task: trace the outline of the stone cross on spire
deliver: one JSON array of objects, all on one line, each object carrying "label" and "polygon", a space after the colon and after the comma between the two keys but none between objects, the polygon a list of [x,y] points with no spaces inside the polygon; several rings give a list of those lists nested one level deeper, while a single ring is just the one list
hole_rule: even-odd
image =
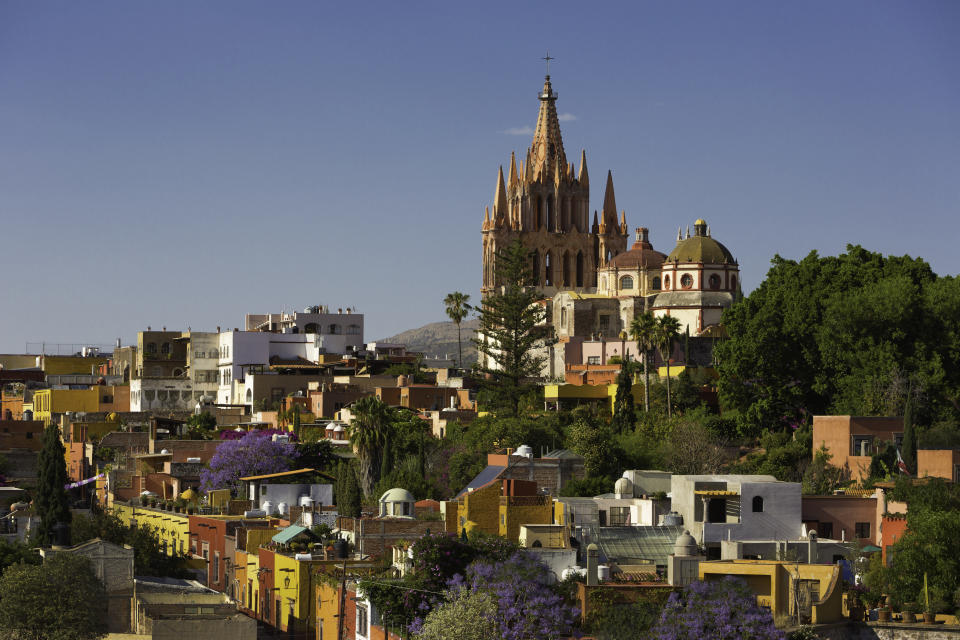
[{"label": "stone cross on spire", "polygon": [[551,60],[555,60],[557,58],[552,57],[549,55],[549,51],[547,50],[546,56],[542,59],[546,61],[546,73],[547,77],[549,77],[550,71],[550,62]]}]

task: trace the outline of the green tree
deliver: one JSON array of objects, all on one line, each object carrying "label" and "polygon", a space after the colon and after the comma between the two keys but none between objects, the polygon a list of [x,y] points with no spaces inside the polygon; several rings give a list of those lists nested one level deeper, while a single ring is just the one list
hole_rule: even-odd
[{"label": "green tree", "polygon": [[338,508],[338,512],[342,515],[352,517],[359,517],[361,513],[362,496],[357,479],[357,475],[353,465],[347,462],[342,462],[337,466],[336,481],[334,486],[335,500]]},{"label": "green tree", "polygon": [[676,340],[679,336],[679,322],[676,318],[669,316],[662,316],[657,321],[657,328],[655,334],[655,340],[662,357],[666,366],[667,411],[668,417],[672,416],[671,399],[671,389],[670,360]]},{"label": "green tree", "polygon": [[299,441],[301,434],[301,409],[299,404],[295,404],[293,408],[292,431]]},{"label": "green tree", "polygon": [[533,389],[530,379],[539,377],[544,358],[536,352],[547,344],[548,329],[541,324],[546,314],[539,302],[543,297],[531,284],[530,253],[519,240],[496,253],[495,272],[496,290],[485,297],[480,308],[478,337],[474,341],[480,355],[480,369],[493,379],[485,382],[486,397],[494,404],[493,410],[515,416],[519,414],[523,397]]},{"label": "green tree", "polygon": [[7,568],[0,579],[0,639],[9,640],[93,640],[106,635],[106,593],[103,585],[95,574],[89,560],[85,557],[68,553],[57,553],[40,565],[16,564]]},{"label": "green tree", "polygon": [[380,475],[383,448],[394,430],[394,411],[374,395],[363,397],[352,406],[353,418],[347,430],[347,434],[358,457],[360,476],[360,485],[364,495],[371,495]]},{"label": "green tree", "polygon": [[615,433],[622,433],[633,429],[635,418],[635,411],[632,390],[632,367],[628,358],[621,363],[621,369],[617,379],[617,387],[614,405],[614,411],[611,425]]},{"label": "green tree", "polygon": [[155,530],[145,525],[127,526],[114,514],[95,509],[90,515],[81,514],[74,518],[71,526],[73,543],[78,544],[97,538],[119,545],[130,545],[134,550],[134,574],[139,575],[181,578],[188,577],[186,556],[177,549],[166,550],[161,544],[160,538]]},{"label": "green tree", "polygon": [[418,640],[488,640],[497,636],[499,630],[496,622],[497,606],[496,600],[487,592],[464,589],[450,595],[448,600],[428,613],[420,631],[414,638]]},{"label": "green tree", "polygon": [[644,388],[644,410],[648,413],[650,409],[649,380],[649,368],[650,352],[654,348],[657,332],[657,322],[652,313],[646,312],[635,316],[630,326],[630,335],[637,344],[643,358]]},{"label": "green tree", "polygon": [[59,430],[56,425],[51,424],[44,430],[42,447],[38,457],[38,481],[36,499],[37,510],[41,520],[37,535],[37,542],[42,545],[52,544],[55,540],[55,526],[59,523],[69,526],[71,519],[68,496],[64,487],[69,481],[66,468],[65,449],[60,439]]},{"label": "green tree", "polygon": [[826,447],[822,446],[815,454],[813,461],[803,474],[802,485],[802,492],[806,495],[829,495],[835,490],[849,483],[850,475],[849,470],[841,469],[830,464],[831,454],[827,453]]},{"label": "green tree", "polygon": [[463,368],[462,352],[461,323],[467,316],[472,307],[469,303],[470,296],[461,292],[456,291],[448,294],[444,299],[445,311],[449,318],[456,324],[458,332],[458,366]]},{"label": "green tree", "polygon": [[570,449],[584,457],[584,464],[588,477],[610,476],[615,477],[620,475],[618,463],[621,456],[616,447],[611,429],[604,421],[599,420],[596,416],[584,411],[580,411],[575,421],[570,427],[567,442]]},{"label": "green tree", "polygon": [[11,565],[23,563],[30,564],[40,564],[41,560],[39,553],[28,545],[16,540],[10,540],[0,539],[0,574],[7,567]]}]

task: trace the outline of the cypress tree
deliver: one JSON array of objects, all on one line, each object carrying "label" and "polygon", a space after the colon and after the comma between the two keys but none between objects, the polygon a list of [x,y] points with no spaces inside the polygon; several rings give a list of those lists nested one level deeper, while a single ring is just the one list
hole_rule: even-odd
[{"label": "cypress tree", "polygon": [[293,411],[293,421],[292,430],[298,442],[300,439],[301,425],[300,406],[295,404]]},{"label": "cypress tree", "polygon": [[621,364],[621,369],[618,375],[612,422],[613,431],[620,434],[633,428],[635,416],[635,410],[632,392],[631,367],[629,360],[625,358]]},{"label": "cypress tree", "polygon": [[385,438],[382,454],[380,473],[380,479],[382,480],[388,477],[392,469],[393,465],[392,453],[390,445],[390,437]]},{"label": "cypress tree", "polygon": [[38,543],[42,545],[52,544],[55,540],[55,527],[59,522],[69,526],[71,519],[68,496],[64,486],[69,482],[65,459],[65,448],[60,439],[59,429],[52,423],[44,430],[42,447],[38,457],[38,481],[36,503],[41,522],[38,531]]},{"label": "cypress tree", "polygon": [[903,425],[904,429],[901,455],[908,469],[912,473],[916,473],[917,469],[916,435],[913,424],[912,389],[912,384],[908,384],[907,396],[905,402],[903,420]]}]

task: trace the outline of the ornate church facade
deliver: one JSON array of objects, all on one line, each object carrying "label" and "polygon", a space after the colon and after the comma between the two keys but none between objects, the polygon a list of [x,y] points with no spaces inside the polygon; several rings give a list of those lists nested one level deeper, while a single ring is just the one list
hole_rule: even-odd
[{"label": "ornate church facade", "polygon": [[[487,206],[482,226],[483,252],[483,295],[496,289],[495,252],[519,239],[530,252],[533,285],[547,297],[547,320],[559,342],[551,348],[544,377],[563,378],[565,364],[594,362],[587,343],[615,343],[632,357],[637,357],[635,344],[632,348],[622,339],[635,315],[649,311],[656,316],[671,315],[679,320],[682,332],[709,345],[722,331],[719,327],[722,311],[732,304],[739,291],[739,267],[731,252],[713,237],[703,218],[694,222],[694,232],[678,230],[676,245],[668,255],[654,249],[648,228],[637,227],[635,241],[627,250],[628,230],[625,211],[617,211],[611,171],[607,172],[602,208],[590,215],[590,188],[585,151],[581,150],[579,167],[567,161],[556,108],[557,96],[547,75],[539,96],[539,112],[531,146],[519,166],[512,152],[506,180],[500,166],[492,209]],[[682,358],[688,364],[710,364],[710,355],[687,353]],[[606,362],[605,345],[600,360]]]}]

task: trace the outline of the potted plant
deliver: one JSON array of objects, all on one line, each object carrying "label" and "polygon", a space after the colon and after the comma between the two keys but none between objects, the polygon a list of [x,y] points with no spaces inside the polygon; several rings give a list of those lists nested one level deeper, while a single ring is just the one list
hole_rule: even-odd
[{"label": "potted plant", "polygon": [[902,608],[902,621],[905,623],[916,623],[916,613],[918,613],[920,609],[919,604],[915,602],[906,602]]},{"label": "potted plant", "polygon": [[884,604],[877,608],[878,622],[891,622],[892,612],[890,605]]}]

